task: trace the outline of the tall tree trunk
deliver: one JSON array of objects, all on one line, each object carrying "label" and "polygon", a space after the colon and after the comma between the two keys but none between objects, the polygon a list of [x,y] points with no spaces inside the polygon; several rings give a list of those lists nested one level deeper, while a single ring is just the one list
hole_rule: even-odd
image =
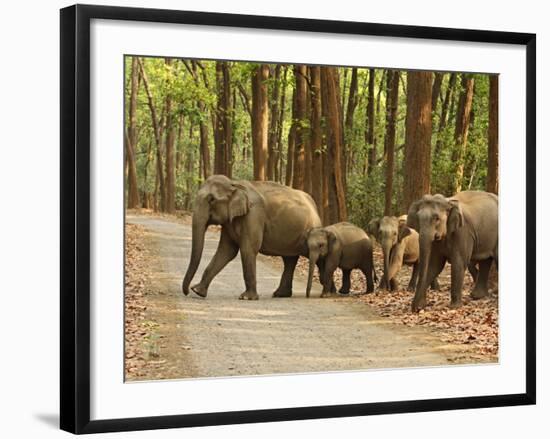
[{"label": "tall tree trunk", "polygon": [[461,85],[461,90],[456,117],[454,140],[454,148],[452,157],[452,161],[456,166],[452,189],[452,193],[460,192],[462,188],[462,184],[464,169],[464,162],[465,158],[470,120],[474,91],[474,79],[472,75],[468,74],[463,74]]},{"label": "tall tree trunk", "polygon": [[307,69],[305,65],[297,65],[294,67],[296,90],[296,108],[295,117],[293,121],[295,133],[293,176],[292,186],[297,189],[304,190],[305,186],[305,144],[307,133],[304,124],[306,113],[307,90],[306,73]]},{"label": "tall tree trunk", "polygon": [[343,127],[341,102],[339,94],[338,77],[338,70],[334,67],[327,67],[323,66],[321,69],[321,76],[322,86],[325,90],[322,93],[324,115],[326,122],[326,134],[328,151],[329,151],[328,157],[330,170],[329,181],[329,198],[335,202],[330,206],[331,222],[343,221],[347,220],[347,211],[341,164],[343,143],[342,128]]},{"label": "tall tree trunk", "polygon": [[285,110],[286,88],[286,82],[288,69],[285,65],[283,68],[284,69],[283,78],[281,86],[281,96],[279,113],[279,117],[277,125],[277,154],[278,160],[275,167],[275,177],[276,181],[282,183],[283,179],[283,142],[282,138]]},{"label": "tall tree trunk", "polygon": [[214,165],[216,174],[223,174],[231,178],[232,162],[231,152],[232,148],[232,126],[230,78],[230,70],[228,62],[216,62],[216,77],[218,98],[216,115],[215,144],[216,142],[215,157],[215,163]]},{"label": "tall tree trunk", "polygon": [[128,194],[127,207],[130,209],[138,207],[140,203],[138,189],[135,152],[137,148],[137,101],[139,70],[137,57],[132,57],[131,72],[131,83],[130,98],[128,114],[128,125],[127,132],[125,137],[126,141],[126,158],[128,166]]},{"label": "tall tree trunk", "polygon": [[289,130],[288,136],[287,157],[286,170],[285,179],[285,183],[287,186],[291,186],[293,181],[293,169],[295,144],[296,130],[296,125],[294,121],[296,120],[296,108],[297,106],[296,101],[297,97],[296,86],[293,89],[292,101],[291,120],[291,126]]},{"label": "tall tree trunk", "polygon": [[370,173],[371,168],[376,162],[376,154],[377,156],[374,132],[375,126],[375,102],[374,98],[375,78],[375,69],[369,69],[368,95],[367,108],[367,116],[366,139],[365,137],[368,154],[366,172]]},{"label": "tall tree trunk", "polygon": [[268,143],[268,156],[267,175],[267,179],[271,181],[275,181],[276,171],[276,167],[278,160],[278,151],[277,147],[278,131],[279,105],[280,83],[281,67],[283,67],[279,64],[275,66],[274,75],[274,79],[272,87],[271,102],[271,108],[269,113],[270,121]]},{"label": "tall tree trunk", "polygon": [[399,85],[399,71],[388,70],[386,82],[386,131],[384,148],[386,152],[386,175],[385,198],[385,204],[384,215],[389,216],[392,214],[393,185],[394,159],[396,132],[396,125],[398,109]]},{"label": "tall tree trunk", "polygon": [[[165,176],[166,180],[165,184],[166,188],[166,201],[165,210],[169,213],[173,213],[175,209],[175,183],[174,160],[174,155],[175,133],[176,126],[172,112],[172,97],[170,92],[168,91],[166,95],[166,101],[165,105],[166,111],[166,128],[165,153],[166,157],[165,164]],[[172,60],[169,58],[165,58],[165,64],[171,73],[171,68]]]},{"label": "tall tree trunk", "polygon": [[[381,75],[380,78],[376,100],[375,119],[375,125],[376,123],[376,117],[380,114],[382,90],[385,89],[386,79],[386,78],[388,71],[386,68],[385,70],[383,70]],[[378,140],[374,132],[374,144],[376,145],[378,144]],[[380,158],[376,157],[375,158],[374,164],[378,164],[379,163],[379,159]],[[385,150],[384,152],[384,157],[385,155]]]},{"label": "tall tree trunk", "polygon": [[487,174],[486,191],[498,194],[499,184],[498,170],[499,166],[498,159],[499,155],[498,146],[498,120],[499,116],[498,112],[499,90],[499,79],[498,75],[491,75],[489,78],[489,116],[488,139],[488,155]]},{"label": "tall tree trunk", "polygon": [[431,108],[432,78],[432,72],[410,71],[407,74],[407,111],[406,116],[405,151],[403,189],[403,211],[407,212],[410,204],[424,195],[430,193],[431,169],[431,137],[432,131]]},{"label": "tall tree trunk", "polygon": [[156,108],[154,102],[149,85],[147,75],[142,60],[138,58],[138,61],[141,75],[146,93],[151,116],[152,123],[156,146],[156,157],[157,179],[158,190],[155,188],[155,210],[158,206],[157,201],[157,195],[160,191],[160,210],[164,211],[166,207],[166,194],[163,168],[162,147],[162,133],[161,128],[162,124],[158,121]]},{"label": "tall tree trunk", "polygon": [[443,133],[447,125],[448,117],[448,112],[451,101],[452,100],[457,77],[457,73],[451,73],[449,78],[448,85],[446,91],[444,100],[442,105],[438,128],[437,133],[437,140],[435,150],[436,157],[441,151],[443,144]]},{"label": "tall tree trunk", "polygon": [[[199,124],[200,140],[200,159],[202,167],[202,176],[205,181],[210,175],[211,171],[208,128],[205,121],[207,118],[207,109],[204,100],[198,97],[197,106],[200,116]],[[191,69],[192,75],[196,86],[199,87],[199,80],[197,72],[197,62],[193,60],[191,62]],[[204,86],[208,86],[206,82]]]},{"label": "tall tree trunk", "polygon": [[353,68],[352,72],[348,98],[344,132],[345,143],[344,158],[343,162],[344,166],[343,173],[345,177],[348,172],[348,158],[352,153],[353,127],[354,113],[358,103],[358,96],[357,92],[358,84],[358,79],[357,68]]},{"label": "tall tree trunk", "polygon": [[443,77],[443,73],[441,72],[436,72],[434,76],[434,79],[432,89],[432,113],[435,113],[437,107],[437,103],[441,92],[441,88]]},{"label": "tall tree trunk", "polygon": [[311,109],[310,113],[311,135],[312,165],[312,196],[318,208],[320,217],[323,218],[323,160],[322,137],[322,131],[321,120],[322,116],[321,95],[321,87],[320,66],[310,66],[311,94]]},{"label": "tall tree trunk", "polygon": [[311,82],[309,68],[306,67],[306,93],[305,106],[303,130],[304,141],[305,161],[304,184],[304,191],[311,195],[313,189],[312,174],[313,152],[311,142],[311,126],[309,121],[311,120],[311,96],[309,84]]},{"label": "tall tree trunk", "polygon": [[267,163],[268,139],[268,100],[267,81],[269,78],[269,66],[266,64],[260,64],[255,70],[252,79],[252,136],[253,150],[254,180],[264,181],[267,177],[267,171],[266,167]]}]

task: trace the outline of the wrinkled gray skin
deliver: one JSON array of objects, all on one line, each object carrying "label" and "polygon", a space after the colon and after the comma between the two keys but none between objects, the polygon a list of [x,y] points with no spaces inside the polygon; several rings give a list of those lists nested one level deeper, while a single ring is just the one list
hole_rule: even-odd
[{"label": "wrinkled gray skin", "polygon": [[425,307],[427,286],[441,271],[448,260],[451,265],[451,308],[461,307],[462,301],[462,290],[465,271],[469,264],[478,263],[479,269],[474,288],[470,294],[475,300],[484,297],[488,294],[487,280],[493,259],[498,269],[498,196],[482,191],[463,191],[450,198],[446,198],[441,195],[427,195],[412,204],[409,210],[407,224],[419,232],[419,246],[420,250],[419,267],[419,279],[411,309],[416,312]]},{"label": "wrinkled gray skin", "polygon": [[[396,276],[404,264],[412,266],[413,270],[407,289],[413,292],[416,286],[418,275],[419,245],[418,233],[414,230],[406,227],[407,215],[403,215],[399,217],[388,216],[370,221],[367,230],[371,236],[374,236],[381,246],[384,258],[384,274],[379,285],[380,289],[388,289],[395,292],[398,288],[398,284]],[[432,289],[438,290],[439,286],[436,278],[431,285]]]},{"label": "wrinkled gray skin", "polygon": [[360,269],[366,277],[368,294],[374,291],[373,275],[375,277],[373,261],[373,247],[372,242],[364,230],[350,223],[342,222],[330,226],[314,228],[307,233],[307,244],[309,251],[309,268],[306,294],[309,298],[315,264],[322,260],[321,266],[324,270],[320,269],[321,282],[323,286],[321,297],[325,297],[334,293],[333,273],[338,267],[342,269],[343,277],[340,294],[349,294],[350,288],[350,274],[353,269]]},{"label": "wrinkled gray skin", "polygon": [[208,178],[199,190],[195,202],[192,223],[192,248],[190,262],[182,284],[182,290],[185,295],[189,294],[189,285],[198,268],[204,245],[204,237],[208,225],[216,224],[222,226],[220,239],[216,253],[204,271],[200,282],[190,288],[199,296],[206,297],[208,288],[212,280],[237,254],[240,250],[246,289],[238,298],[253,300],[258,300],[256,284],[256,257],[259,252],[267,255],[282,256],[284,264],[284,269],[279,286],[273,294],[274,297],[290,297],[292,293],[292,282],[295,266],[300,255],[308,256],[305,236],[307,231],[322,224],[316,206],[312,198],[304,192],[272,182],[244,181],[231,180],[224,175],[215,175]]}]

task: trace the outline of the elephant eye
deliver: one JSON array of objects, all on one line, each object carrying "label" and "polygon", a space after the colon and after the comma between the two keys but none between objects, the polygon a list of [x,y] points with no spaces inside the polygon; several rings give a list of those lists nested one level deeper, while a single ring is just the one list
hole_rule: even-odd
[{"label": "elephant eye", "polygon": [[435,214],[434,213],[433,217],[432,217],[435,222],[439,222],[440,220],[440,219],[439,215]]}]

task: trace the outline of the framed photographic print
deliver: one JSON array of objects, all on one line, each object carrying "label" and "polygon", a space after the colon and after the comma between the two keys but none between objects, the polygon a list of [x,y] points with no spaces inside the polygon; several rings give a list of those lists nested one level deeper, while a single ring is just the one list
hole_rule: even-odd
[{"label": "framed photographic print", "polygon": [[61,428],[74,433],[85,433],[535,404],[535,38],[533,34],[164,10],[79,5],[61,9]]}]

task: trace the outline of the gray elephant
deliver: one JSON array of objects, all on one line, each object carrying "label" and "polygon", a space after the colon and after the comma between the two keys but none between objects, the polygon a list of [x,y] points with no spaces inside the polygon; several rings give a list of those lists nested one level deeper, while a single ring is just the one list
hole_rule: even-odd
[{"label": "gray elephant", "polygon": [[204,245],[204,237],[208,225],[217,224],[222,226],[220,239],[216,253],[204,271],[200,282],[190,288],[199,296],[206,297],[208,288],[212,280],[240,251],[246,290],[240,295],[240,299],[257,300],[256,271],[256,257],[259,252],[268,255],[283,256],[284,268],[279,287],[273,294],[274,297],[290,297],[292,293],[292,282],[295,266],[300,255],[308,256],[305,238],[306,231],[321,225],[315,202],[307,193],[272,182],[232,180],[222,175],[215,175],[208,178],[200,188],[196,198],[192,221],[192,249],[189,265],[182,284],[182,290],[186,296],[189,292],[189,286],[200,262]]},{"label": "gray elephant", "polygon": [[350,288],[350,274],[353,269],[360,269],[366,277],[367,285],[367,293],[374,292],[374,279],[375,275],[373,260],[373,245],[366,232],[351,223],[342,222],[330,226],[314,228],[307,233],[307,244],[309,251],[309,268],[306,294],[309,298],[315,264],[321,261],[320,268],[320,276],[323,287],[321,298],[330,295],[335,291],[333,279],[333,274],[337,267],[342,269],[343,276],[340,294],[349,294]]},{"label": "gray elephant", "polygon": [[439,195],[426,195],[411,205],[408,214],[407,224],[419,232],[419,278],[411,309],[416,312],[425,307],[427,286],[442,270],[447,260],[451,265],[451,307],[455,308],[461,306],[463,281],[466,268],[473,263],[478,263],[478,271],[471,297],[475,299],[485,297],[488,293],[487,281],[493,259],[498,269],[498,196],[482,191],[463,191],[449,198]]},{"label": "gray elephant", "polygon": [[[406,226],[407,219],[407,215],[403,215],[399,217],[388,216],[370,221],[367,230],[379,243],[382,249],[384,258],[384,275],[380,283],[380,288],[387,289],[394,291],[398,289],[398,283],[396,277],[403,265],[409,265],[413,267],[413,271],[407,289],[413,291],[416,286],[418,275],[419,245],[419,240],[418,233],[413,229]],[[432,289],[437,290],[440,288],[436,277],[431,284]]]}]

